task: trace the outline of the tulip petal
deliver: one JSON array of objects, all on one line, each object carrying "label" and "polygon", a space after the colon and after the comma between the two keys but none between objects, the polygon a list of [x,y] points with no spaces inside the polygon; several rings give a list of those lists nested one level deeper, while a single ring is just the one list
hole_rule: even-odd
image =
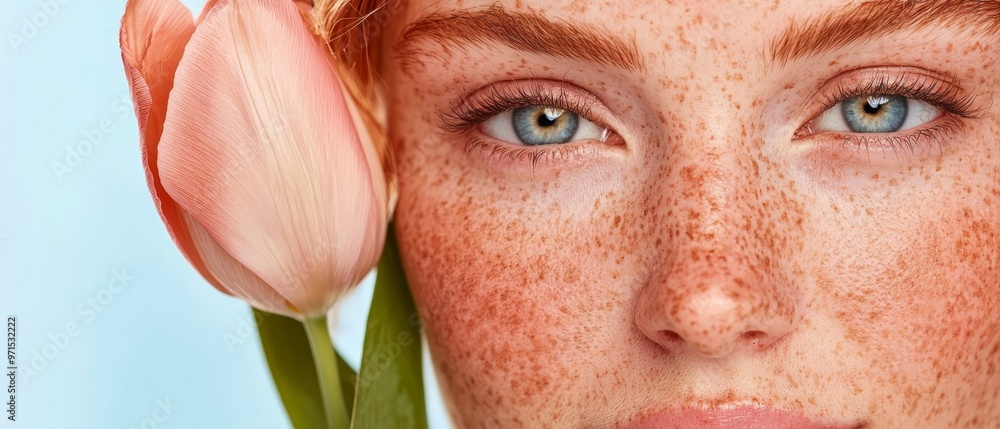
[{"label": "tulip petal", "polygon": [[182,218],[183,212],[167,194],[160,183],[157,165],[158,155],[157,147],[162,133],[169,95],[173,84],[175,72],[187,44],[195,29],[191,12],[176,0],[129,0],[126,6],[119,35],[123,61],[129,83],[140,134],[142,157],[147,183],[155,205],[165,225],[170,236],[184,256],[207,281],[224,293],[231,293],[209,274],[191,239],[186,225]]},{"label": "tulip petal", "polygon": [[387,218],[386,181],[377,159],[369,159],[371,142],[363,141],[344,90],[332,64],[327,48],[308,30],[297,6],[289,0],[219,0],[192,36],[177,72],[160,147],[159,167],[164,188],[234,260],[207,263],[240,263],[306,315],[322,314],[344,290],[358,283],[378,260],[384,240]]},{"label": "tulip petal", "polygon": [[202,12],[197,21],[196,26],[201,24],[201,23],[208,14],[214,7],[219,0],[208,0],[203,8]]},{"label": "tulip petal", "polygon": [[292,317],[297,317],[300,311],[288,302],[286,298],[268,285],[259,277],[233,258],[211,237],[209,233],[188,214],[184,213],[183,218],[188,227],[193,241],[206,262],[208,270],[213,277],[218,279],[230,288],[233,295],[237,296],[256,308]]}]

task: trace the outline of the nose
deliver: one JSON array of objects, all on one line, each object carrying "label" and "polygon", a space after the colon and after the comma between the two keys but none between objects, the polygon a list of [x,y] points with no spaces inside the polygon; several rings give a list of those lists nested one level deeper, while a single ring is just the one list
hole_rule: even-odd
[{"label": "nose", "polygon": [[635,318],[638,328],[652,341],[671,353],[692,353],[707,358],[720,358],[738,352],[754,352],[766,349],[793,330],[797,317],[798,294],[795,289],[775,278],[740,265],[746,263],[735,252],[721,253],[712,250],[699,249],[686,251],[687,256],[675,258],[670,267],[650,281],[641,292]]},{"label": "nose", "polygon": [[653,266],[639,293],[634,315],[637,327],[643,334],[666,351],[677,354],[690,353],[707,358],[720,358],[737,352],[752,353],[766,350],[794,330],[800,314],[800,290],[784,274],[793,271],[784,267],[791,254],[779,243],[788,243],[787,231],[773,226],[779,224],[763,207],[773,207],[773,203],[751,195],[762,195],[755,183],[741,182],[736,175],[706,173],[701,175],[705,180],[683,182],[689,184],[673,186],[672,192],[683,196],[667,206],[653,208],[667,214],[660,218],[664,228],[657,238],[657,254],[652,256]]}]

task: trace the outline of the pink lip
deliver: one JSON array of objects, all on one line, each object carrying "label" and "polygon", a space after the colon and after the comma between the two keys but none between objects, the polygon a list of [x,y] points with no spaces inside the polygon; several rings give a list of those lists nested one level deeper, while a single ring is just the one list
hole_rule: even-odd
[{"label": "pink lip", "polygon": [[801,415],[754,406],[738,406],[733,408],[710,409],[704,408],[682,408],[666,410],[643,418],[625,426],[628,429],[677,429],[686,428],[715,429],[853,429],[865,426],[857,423],[851,424],[819,421]]}]

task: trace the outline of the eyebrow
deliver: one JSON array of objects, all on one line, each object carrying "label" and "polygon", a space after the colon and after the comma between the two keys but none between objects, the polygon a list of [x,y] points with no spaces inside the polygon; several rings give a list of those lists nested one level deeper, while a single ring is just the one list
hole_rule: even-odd
[{"label": "eyebrow", "polygon": [[525,52],[584,61],[611,66],[633,71],[643,70],[644,66],[634,38],[626,41],[600,29],[567,22],[550,20],[535,12],[509,12],[499,5],[494,5],[486,9],[429,14],[416,21],[405,30],[397,48],[404,69],[418,62],[421,56],[434,56],[440,53],[421,47],[420,41],[428,39],[439,43],[446,48],[462,49],[470,45],[485,47],[494,44],[500,44]]},{"label": "eyebrow", "polygon": [[792,22],[781,35],[772,40],[770,47],[771,59],[776,63],[785,64],[793,60],[815,56],[854,43],[861,43],[904,31],[917,31],[935,27],[955,28],[961,30],[979,30],[995,34],[1000,27],[1000,2],[976,0],[875,0],[857,4],[845,10],[832,11],[818,17],[799,23]]}]

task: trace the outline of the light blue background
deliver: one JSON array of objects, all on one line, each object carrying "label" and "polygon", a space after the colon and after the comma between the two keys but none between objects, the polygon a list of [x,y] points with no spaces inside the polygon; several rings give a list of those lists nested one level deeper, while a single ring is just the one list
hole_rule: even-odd
[{"label": "light blue background", "polygon": [[[0,3],[0,209],[0,316],[17,315],[19,368],[16,424],[0,419],[0,428],[290,428],[266,366],[247,305],[216,291],[199,277],[175,248],[162,225],[148,193],[141,164],[137,128],[122,65],[117,35],[125,0],[13,0]],[[371,288],[369,282],[343,303],[333,332],[337,346],[356,368]],[[101,143],[75,165],[67,164],[67,153],[89,134]],[[432,428],[448,427],[433,384],[429,397]],[[186,5],[199,12],[205,0],[184,0]],[[124,273],[128,284],[114,283],[115,272]],[[72,171],[55,172],[54,163],[64,163]],[[169,404],[169,412],[154,412],[162,404]],[[35,31],[25,25],[33,19],[38,25]]]}]

